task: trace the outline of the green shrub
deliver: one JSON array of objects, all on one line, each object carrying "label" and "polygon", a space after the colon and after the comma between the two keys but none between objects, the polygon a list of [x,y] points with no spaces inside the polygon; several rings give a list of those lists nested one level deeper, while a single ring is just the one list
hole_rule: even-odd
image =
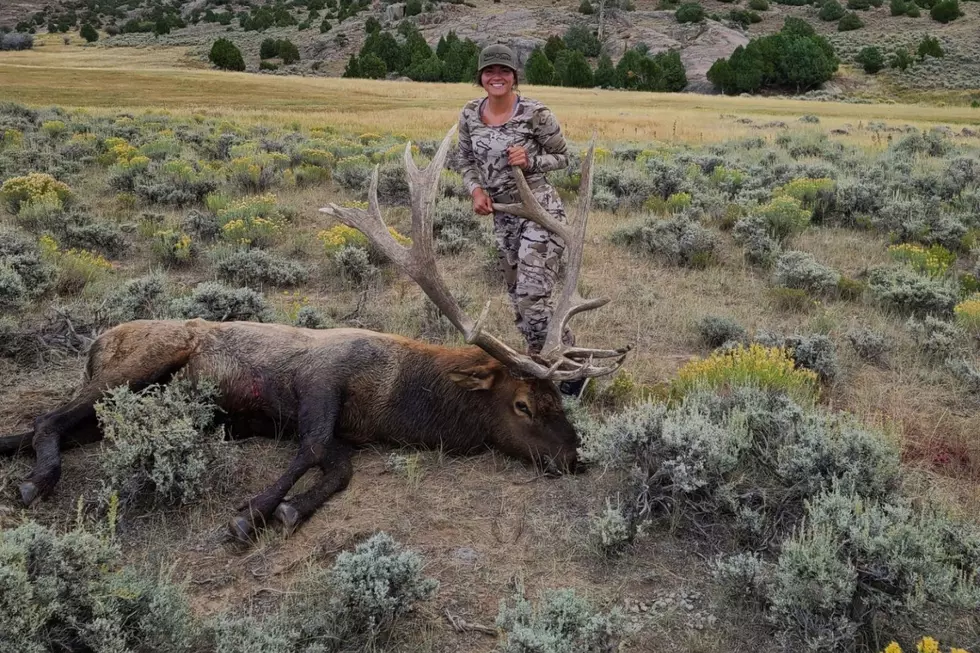
[{"label": "green shrub", "polygon": [[943,0],[933,6],[930,11],[930,15],[932,19],[944,24],[953,21],[964,14],[959,7],[958,0]]},{"label": "green shrub", "polygon": [[85,42],[91,43],[97,41],[99,37],[98,33],[93,26],[89,23],[84,23],[80,29],[79,35],[87,41]]},{"label": "green shrub", "polygon": [[911,269],[904,267],[881,267],[871,270],[869,277],[869,289],[873,297],[884,306],[902,313],[911,313],[917,315],[933,314],[940,316],[950,316],[957,300],[957,293],[946,283],[923,276]]},{"label": "green shrub", "polygon": [[790,196],[785,195],[774,197],[769,203],[760,207],[752,214],[766,225],[770,235],[781,243],[793,235],[800,233],[809,226],[812,212],[804,208],[800,200]]},{"label": "green shrub", "polygon": [[838,31],[840,32],[857,30],[863,28],[864,24],[858,16],[853,12],[849,12],[842,17],[838,23]]},{"label": "green shrub", "polygon": [[618,643],[627,633],[625,616],[616,608],[607,613],[599,612],[571,589],[545,590],[536,606],[527,600],[522,586],[518,586],[513,597],[514,605],[505,600],[501,601],[496,623],[505,635],[497,649],[502,653],[552,653],[604,651],[612,651],[618,649]]},{"label": "green shrub", "polygon": [[39,653],[46,651],[111,651],[146,650],[188,653],[196,649],[198,631],[184,588],[170,583],[165,575],[146,574],[119,564],[123,552],[109,537],[76,530],[60,536],[32,521],[0,532],[0,625],[6,650]]},{"label": "green shrub", "polygon": [[564,42],[568,50],[577,50],[587,57],[594,57],[598,56],[601,50],[601,46],[595,34],[587,27],[583,25],[573,25],[567,29],[563,37]]},{"label": "green shrub", "polygon": [[847,0],[847,8],[853,10],[859,10],[866,11],[870,9],[871,5],[870,0]]},{"label": "green shrub", "polygon": [[772,267],[782,249],[780,244],[772,235],[773,231],[765,218],[758,215],[739,219],[731,230],[735,241],[743,246],[746,260],[755,265],[759,265],[763,267]]},{"label": "green shrub", "polygon": [[817,374],[823,383],[832,383],[839,374],[839,366],[835,348],[831,340],[826,336],[820,334],[808,336],[795,335],[786,337],[782,337],[767,333],[759,333],[755,341],[767,347],[777,347],[782,348],[789,352],[795,366],[799,369],[811,370]]},{"label": "green shrub", "polygon": [[896,68],[904,71],[912,65],[913,61],[912,56],[906,48],[898,48],[893,54],[889,64],[891,68]]},{"label": "green shrub", "polygon": [[844,16],[846,12],[839,2],[836,0],[827,0],[821,7],[818,16],[821,20],[828,21],[834,21],[838,20]]},{"label": "green shrub", "polygon": [[938,58],[944,58],[944,52],[937,38],[930,36],[925,36],[918,46],[917,51],[918,56],[923,59],[927,56]]},{"label": "green shrub", "polygon": [[173,302],[170,310],[177,316],[188,318],[199,317],[206,320],[219,321],[268,321],[271,315],[270,306],[261,294],[248,288],[233,289],[214,282],[205,282],[198,285],[189,297],[180,298]]},{"label": "green shrub", "polygon": [[681,5],[675,12],[675,17],[678,23],[695,23],[702,22],[706,16],[703,8],[699,3],[693,2],[688,2]]},{"label": "green shrub", "polygon": [[294,286],[305,282],[308,277],[308,270],[300,263],[260,249],[248,249],[236,251],[219,261],[216,267],[218,275],[226,281],[245,286],[257,286],[268,285],[284,287]]},{"label": "green shrub", "polygon": [[367,250],[353,245],[345,245],[332,254],[333,262],[339,272],[341,279],[348,283],[355,284],[365,283],[377,275],[378,269],[371,262]]},{"label": "green shrub", "polygon": [[871,363],[881,364],[889,347],[884,335],[878,332],[865,328],[857,328],[847,332],[846,336],[855,352],[861,359]]},{"label": "green shrub", "polygon": [[130,280],[108,298],[108,308],[116,321],[121,322],[142,319],[156,319],[165,317],[169,307],[166,295],[166,278],[161,274],[155,274]]},{"label": "green shrub", "polygon": [[79,225],[71,224],[67,226],[63,240],[66,247],[97,251],[109,257],[115,257],[120,255],[129,247],[121,230],[113,224],[106,222],[92,222]]},{"label": "green shrub", "polygon": [[861,64],[865,72],[869,74],[875,74],[885,67],[885,60],[880,50],[874,46],[866,46],[860,51],[855,59],[856,63]]},{"label": "green shrub", "polygon": [[943,360],[953,353],[961,340],[963,335],[956,325],[951,322],[936,318],[927,314],[921,322],[913,317],[907,321],[906,327],[910,332],[915,343],[920,351],[939,360]]},{"label": "green shrub", "polygon": [[757,11],[765,11],[769,10],[769,4],[768,0],[749,0],[748,5],[750,9]]},{"label": "green shrub", "polygon": [[219,38],[214,43],[209,53],[209,61],[220,69],[238,71],[244,71],[246,68],[241,52],[235,44],[229,40],[224,38]]},{"label": "green shrub", "polygon": [[594,13],[594,10],[591,3],[587,0],[583,0],[580,4],[578,9],[579,13],[586,15],[590,15]]}]

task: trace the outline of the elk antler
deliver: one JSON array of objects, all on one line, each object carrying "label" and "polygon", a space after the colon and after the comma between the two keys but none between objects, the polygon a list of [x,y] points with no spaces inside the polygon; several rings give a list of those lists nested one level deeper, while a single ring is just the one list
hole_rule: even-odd
[{"label": "elk antler", "polygon": [[[404,158],[411,200],[412,224],[412,247],[407,248],[399,244],[389,232],[381,214],[377,196],[378,166],[374,169],[369,186],[368,209],[346,208],[331,204],[320,210],[359,230],[403,272],[413,279],[440,310],[464,336],[467,343],[476,345],[516,372],[529,376],[557,381],[570,380],[611,373],[621,365],[629,348],[614,350],[599,350],[569,347],[560,344],[561,334],[569,318],[576,313],[603,305],[609,300],[583,300],[577,295],[576,288],[584,241],[585,221],[580,219],[573,233],[546,213],[534,199],[522,175],[517,176],[524,204],[503,207],[517,214],[526,205],[547,216],[528,217],[549,229],[555,227],[565,242],[580,241],[570,252],[570,272],[562,290],[545,346],[552,355],[541,357],[545,364],[527,355],[519,353],[483,329],[492,301],[487,302],[479,318],[474,322],[461,308],[439,273],[434,256],[432,218],[441,172],[456,128],[455,124],[447,133],[429,165],[420,170],[412,159],[410,142],[406,144]],[[591,202],[591,169],[592,149],[583,170],[583,181],[588,179],[588,198],[583,200],[586,216]],[[593,365],[594,359],[614,358],[615,362],[603,366]],[[548,348],[553,331],[558,334],[559,346]]]}]

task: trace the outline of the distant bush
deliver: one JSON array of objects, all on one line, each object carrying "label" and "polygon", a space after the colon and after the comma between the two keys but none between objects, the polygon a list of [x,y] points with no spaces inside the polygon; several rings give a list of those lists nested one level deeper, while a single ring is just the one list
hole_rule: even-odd
[{"label": "distant bush", "polygon": [[166,278],[160,273],[130,280],[108,298],[108,306],[116,322],[123,322],[141,319],[155,319],[165,317],[169,309],[166,293]]},{"label": "distant bush", "polygon": [[944,52],[937,38],[926,35],[917,47],[917,54],[921,60],[928,56],[939,58],[944,58]]},{"label": "distant bush", "polygon": [[943,360],[953,354],[961,339],[962,334],[955,324],[934,317],[927,314],[921,322],[913,317],[907,321],[906,327],[911,333],[918,350],[938,360]]},{"label": "distant bush", "polygon": [[705,267],[714,261],[719,245],[718,236],[712,231],[685,217],[677,217],[665,220],[649,220],[640,225],[621,229],[612,235],[613,242],[640,249],[673,264],[690,267]]},{"label": "distant bush", "polygon": [[179,298],[172,303],[171,311],[180,317],[189,318],[199,317],[206,320],[219,321],[268,321],[271,311],[267,300],[259,293],[248,288],[230,288],[214,282],[205,282],[198,285],[189,297]]},{"label": "distant bush", "polygon": [[858,16],[853,12],[849,12],[843,16],[838,23],[838,31],[840,32],[857,30],[863,28],[864,24]]},{"label": "distant bush", "polygon": [[696,2],[688,2],[681,5],[675,12],[675,17],[678,23],[695,23],[703,21],[705,17],[705,12],[702,6]]},{"label": "distant bush", "polygon": [[260,59],[280,58],[285,66],[300,61],[300,56],[297,46],[287,39],[264,39],[260,46]]},{"label": "distant bush", "polygon": [[304,283],[308,277],[308,270],[300,263],[260,249],[237,250],[218,262],[216,268],[219,276],[223,279],[240,285],[251,286],[268,285],[286,287]]},{"label": "distant bush", "polygon": [[964,14],[959,7],[958,0],[943,0],[933,6],[930,11],[930,15],[932,19],[944,24],[953,21]]},{"label": "distant bush", "polygon": [[583,25],[573,25],[567,29],[563,37],[567,49],[572,50],[577,50],[587,57],[595,57],[599,55],[601,50],[601,46],[595,34],[587,27]]},{"label": "distant bush", "polygon": [[80,36],[90,43],[97,41],[99,37],[99,35],[95,28],[89,23],[85,23],[81,27],[79,32]]},{"label": "distant bush", "polygon": [[34,39],[33,35],[27,33],[14,32],[10,33],[0,34],[0,51],[12,51],[27,50],[33,48],[34,43]]},{"label": "distant bush", "polygon": [[866,46],[860,51],[855,59],[856,63],[861,64],[865,72],[869,74],[875,74],[885,67],[885,62],[884,57],[879,49],[874,46]]},{"label": "distant bush", "polygon": [[166,576],[143,572],[118,564],[123,554],[110,537],[115,524],[109,524],[110,535],[101,536],[78,529],[60,536],[33,521],[0,531],[0,593],[5,603],[0,615],[0,628],[9,651],[106,651],[147,650],[189,653],[196,649],[199,632],[184,588],[169,582]]},{"label": "distant bush", "polygon": [[883,362],[884,355],[888,351],[889,347],[884,335],[878,332],[865,328],[849,330],[846,335],[854,350],[861,359],[871,363],[879,364]]},{"label": "distant bush", "polygon": [[800,289],[813,294],[822,295],[830,294],[836,291],[840,278],[840,274],[834,270],[817,262],[813,255],[807,252],[791,251],[785,251],[777,258],[774,282],[777,286]]},{"label": "distant bush", "polygon": [[845,15],[845,10],[837,0],[827,0],[821,7],[817,17],[824,21],[837,21]]},{"label": "distant bush", "polygon": [[742,342],[748,337],[745,328],[731,318],[718,316],[706,316],[697,323],[696,327],[701,340],[705,345],[713,349],[721,346],[729,342]]},{"label": "distant bush", "polygon": [[217,67],[221,69],[236,71],[244,71],[246,66],[240,50],[234,43],[227,39],[219,38],[214,43],[209,53],[209,61]]},{"label": "distant bush", "polygon": [[906,267],[885,267],[873,269],[869,276],[869,289],[873,297],[883,305],[899,312],[921,315],[932,314],[942,316],[950,316],[957,300],[957,293],[945,283],[925,277]]}]

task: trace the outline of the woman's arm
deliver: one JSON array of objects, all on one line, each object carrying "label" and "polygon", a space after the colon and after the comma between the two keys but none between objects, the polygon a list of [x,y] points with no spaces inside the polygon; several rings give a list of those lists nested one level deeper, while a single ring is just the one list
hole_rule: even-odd
[{"label": "woman's arm", "polygon": [[532,119],[532,125],[534,136],[542,148],[542,154],[530,157],[528,171],[534,173],[543,173],[568,167],[568,148],[557,119],[549,109],[543,107],[534,112]]},{"label": "woman's arm", "polygon": [[460,115],[458,127],[458,145],[460,153],[462,179],[468,194],[472,195],[475,190],[483,187],[482,181],[476,165],[468,123],[464,111]]}]

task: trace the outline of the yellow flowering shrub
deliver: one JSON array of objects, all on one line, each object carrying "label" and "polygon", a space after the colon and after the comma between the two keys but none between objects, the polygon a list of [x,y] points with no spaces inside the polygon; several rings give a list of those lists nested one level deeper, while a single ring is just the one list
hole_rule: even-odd
[{"label": "yellow flowering shrub", "polygon": [[[941,653],[939,642],[933,638],[926,636],[919,641],[916,646],[917,653]],[[882,653],[903,653],[903,650],[897,642],[893,641],[884,648]],[[964,649],[954,647],[949,647],[949,653],[970,653]]]},{"label": "yellow flowering shrub", "polygon": [[[282,230],[281,215],[278,209],[276,195],[267,192],[267,194],[245,197],[229,204],[216,212],[221,228],[222,237],[230,242],[243,245],[261,247],[269,246]],[[219,204],[220,195],[208,195],[211,200],[209,206]]]},{"label": "yellow flowering shrub", "polygon": [[811,208],[820,193],[832,192],[835,187],[835,183],[832,179],[826,178],[797,178],[773,190],[773,196],[783,195],[799,200],[806,208]]},{"label": "yellow flowering shrub", "polygon": [[889,246],[887,251],[893,260],[908,263],[919,272],[934,278],[943,277],[948,273],[956,258],[954,254],[941,245],[936,244],[926,248],[917,244],[905,243],[905,244]]},{"label": "yellow flowering shrub", "polygon": [[50,235],[42,235],[38,241],[42,257],[46,260],[57,265],[59,272],[58,285],[58,291],[62,293],[73,293],[79,291],[90,282],[103,277],[112,270],[112,264],[101,255],[82,249],[61,250],[55,240]]},{"label": "yellow flowering shrub", "polygon": [[799,199],[786,195],[774,196],[770,202],[756,209],[755,214],[763,218],[767,223],[772,234],[777,240],[782,241],[794,234],[801,232],[809,225],[812,215],[811,211],[805,208]]},{"label": "yellow flowering shrub", "polygon": [[381,135],[374,133],[367,132],[369,133],[364,133],[359,136],[359,140],[363,145],[367,145],[373,142],[381,139]]},{"label": "yellow flowering shrub", "polygon": [[[377,154],[373,157],[377,161],[397,161],[401,160],[404,154],[405,146],[404,144],[395,144],[383,152]],[[413,144],[411,150],[413,155],[418,155],[420,151],[417,145]]]},{"label": "yellow flowering shrub", "polygon": [[62,121],[59,120],[43,121],[40,130],[49,137],[56,138],[64,134],[67,128],[66,124]]},{"label": "yellow flowering shrub", "polygon": [[[367,249],[369,245],[367,237],[360,231],[346,225],[341,224],[317,233],[317,239],[321,241],[328,254],[332,254],[347,246],[354,246]],[[410,247],[412,242],[410,238],[400,233],[392,227],[388,227],[388,231],[399,244],[406,247]],[[368,208],[366,206],[358,208]]]},{"label": "yellow flowering shrub", "polygon": [[758,344],[753,344],[746,348],[741,345],[726,351],[713,352],[708,358],[691,361],[681,368],[672,384],[675,395],[683,396],[695,389],[721,389],[740,386],[753,386],[784,391],[799,402],[808,403],[816,399],[819,391],[818,376],[813,370],[796,368],[790,351],[781,347],[764,347]]},{"label": "yellow flowering shrub", "polygon": [[666,201],[666,210],[671,213],[676,213],[691,206],[692,200],[692,196],[686,192],[679,192],[669,196]]},{"label": "yellow flowering shrub", "polygon": [[229,179],[245,190],[252,191],[263,190],[279,179],[283,171],[289,167],[290,158],[286,155],[281,153],[264,153],[233,158],[227,167],[227,171]]},{"label": "yellow flowering shrub", "polygon": [[23,204],[27,204],[43,198],[47,203],[56,199],[59,204],[64,205],[72,198],[72,191],[68,185],[58,181],[50,175],[45,173],[32,173],[28,175],[9,179],[0,186],[0,200],[7,204],[13,213],[17,213]]},{"label": "yellow flowering shrub", "polygon": [[302,164],[325,167],[329,168],[335,164],[335,156],[327,150],[314,148],[307,148],[301,150],[299,154]]},{"label": "yellow flowering shrub", "polygon": [[151,242],[151,248],[155,256],[161,261],[172,264],[180,264],[185,263],[193,259],[196,252],[191,237],[179,230],[166,229],[156,231],[153,235]]},{"label": "yellow flowering shrub", "polygon": [[975,293],[965,300],[955,305],[954,310],[955,319],[964,329],[980,337],[980,293]]},{"label": "yellow flowering shrub", "polygon": [[117,137],[111,137],[104,139],[103,144],[105,150],[96,160],[101,164],[107,166],[124,162],[127,162],[140,155],[139,149],[130,144],[124,139]]},{"label": "yellow flowering shrub", "polygon": [[19,147],[23,142],[23,134],[20,130],[14,129],[7,129],[5,130],[0,130],[0,148],[11,147]]}]

